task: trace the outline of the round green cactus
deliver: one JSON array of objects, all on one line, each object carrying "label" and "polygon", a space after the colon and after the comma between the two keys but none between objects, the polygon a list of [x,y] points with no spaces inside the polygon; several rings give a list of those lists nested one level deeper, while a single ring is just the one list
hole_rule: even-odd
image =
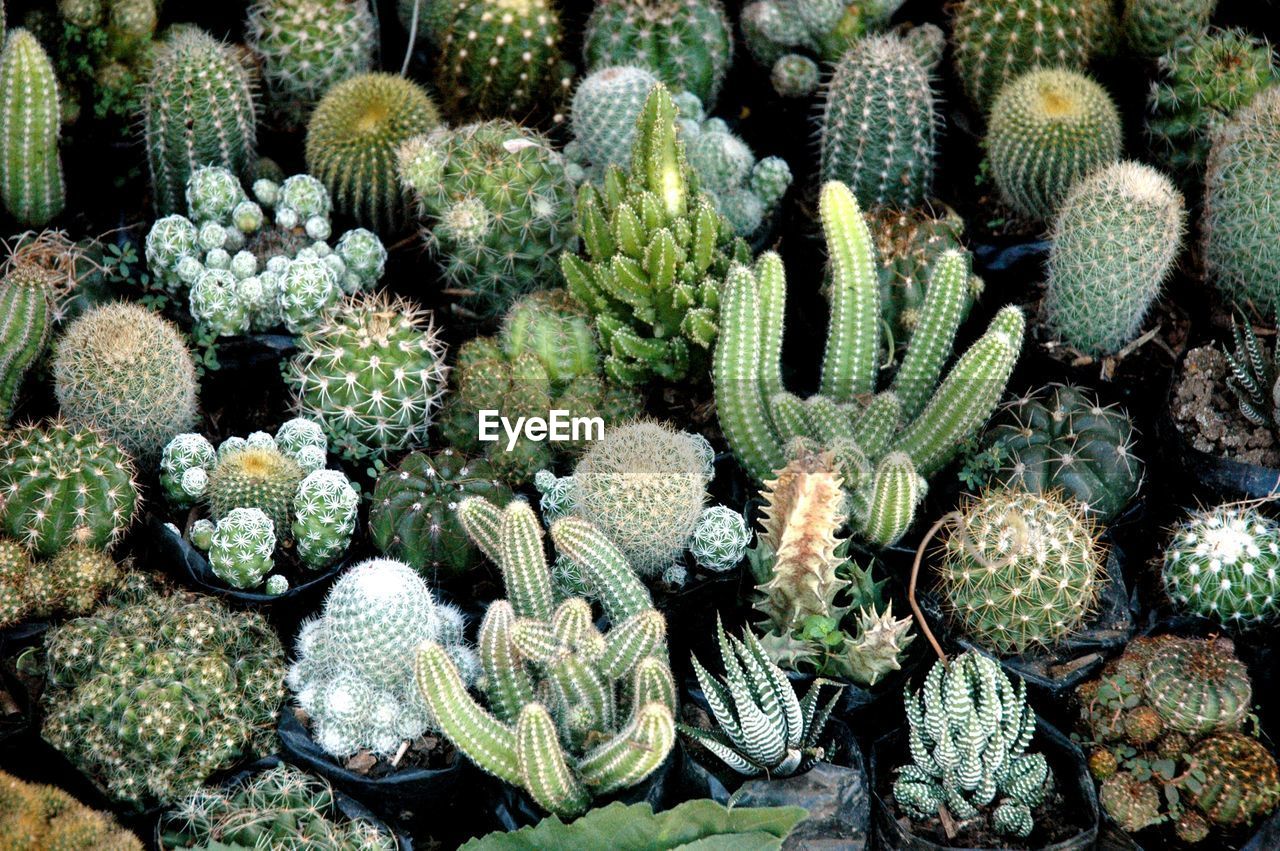
[{"label": "round green cactus", "polygon": [[215,575],[233,588],[250,589],[258,587],[274,566],[273,554],[276,546],[275,526],[269,516],[258,508],[233,508],[222,516],[215,525],[208,551],[209,565]]},{"label": "round green cactus", "polygon": [[45,225],[62,212],[65,205],[65,188],[59,145],[61,115],[57,77],[52,63],[37,39],[25,29],[14,29],[6,38],[0,26],[4,47],[0,54],[0,200],[18,224],[37,227]]},{"label": "round green cactus", "polygon": [[130,459],[118,447],[101,439],[95,432],[56,421],[43,427],[27,426],[7,431],[0,437],[0,519],[5,533],[20,541],[40,556],[51,556],[70,544],[83,544],[104,549],[111,546],[132,520],[139,500]]},{"label": "round green cactus", "polygon": [[366,73],[347,79],[328,89],[311,115],[307,130],[306,151],[307,170],[318,177],[327,187],[338,210],[349,215],[362,224],[385,233],[403,226],[409,201],[398,179],[396,153],[402,142],[437,127],[439,119],[435,105],[424,89],[413,81],[388,73]]},{"label": "round green cactus", "polygon": [[235,510],[251,508],[261,510],[274,525],[274,529],[282,531],[288,528],[293,508],[293,499],[304,473],[297,461],[273,445],[238,445],[221,454],[209,473],[205,494],[214,520],[218,522]]},{"label": "round green cactus", "polygon": [[1280,524],[1253,508],[1228,505],[1197,511],[1175,529],[1163,560],[1163,584],[1170,598],[1183,610],[1232,626],[1244,626],[1275,618],[1280,612]]},{"label": "round green cactus", "polygon": [[81,543],[74,543],[61,549],[45,566],[49,575],[53,593],[53,609],[75,616],[88,615],[102,596],[118,582],[123,574],[112,556],[96,547]]},{"label": "round green cactus", "polygon": [[775,90],[784,98],[801,97],[807,96],[818,88],[821,77],[821,71],[816,62],[807,57],[796,54],[789,54],[778,59],[772,66],[770,78]]},{"label": "round green cactus", "polygon": [[549,380],[559,382],[593,374],[598,370],[600,354],[589,314],[566,290],[557,289],[531,293],[514,303],[503,318],[498,340],[504,353],[513,360],[526,353],[535,356],[545,369]]},{"label": "round green cactus", "polygon": [[611,65],[587,74],[574,92],[569,119],[575,142],[581,159],[601,169],[612,163],[624,167],[627,163],[636,134],[636,122],[649,92],[659,80],[649,69],[633,65]]},{"label": "round green cactus", "polygon": [[1017,654],[1057,643],[1078,629],[1094,608],[1105,577],[1102,552],[1081,507],[1049,495],[1031,494],[1014,490],[994,490],[971,502],[949,533],[938,570],[945,607],[963,635],[980,646],[1002,654]]},{"label": "round green cactus", "polygon": [[1199,36],[1207,27],[1209,18],[1217,4],[1217,0],[1125,0],[1123,12],[1120,23],[1122,32],[1130,48],[1141,56],[1153,59],[1165,53],[1179,40]]},{"label": "round green cactus", "polygon": [[1168,729],[1194,735],[1240,730],[1252,709],[1252,686],[1246,667],[1235,655],[1233,644],[1225,638],[1206,639],[1178,639],[1162,642],[1149,654],[1142,680],[1146,697]]},{"label": "round green cactus", "polygon": [[1098,790],[1099,802],[1106,813],[1125,833],[1135,833],[1162,820],[1160,795],[1156,786],[1147,780],[1138,778],[1130,772],[1122,771],[1108,778]]},{"label": "round green cactus", "polygon": [[0,278],[0,423],[7,423],[11,417],[25,378],[31,368],[44,354],[53,326],[55,287],[58,281],[55,274],[34,263],[21,263]]},{"label": "round green cactus", "polygon": [[1089,77],[1064,69],[1033,70],[1003,86],[991,111],[986,146],[992,177],[1003,199],[1020,214],[1036,220],[1049,220],[1072,187],[1095,170],[1118,160],[1122,143],[1119,112],[1107,92]]},{"label": "round green cactus", "polygon": [[62,415],[71,423],[93,427],[118,444],[142,464],[149,466],[159,461],[163,448],[175,434],[191,430],[197,418],[197,386],[194,362],[176,326],[138,304],[122,302],[94,307],[68,326],[55,345],[53,368],[55,391]]},{"label": "round green cactus", "polygon": [[345,553],[354,533],[359,495],[344,473],[338,470],[318,469],[308,474],[300,483],[294,498],[295,520],[292,525],[292,533],[297,546],[298,557],[308,566],[317,569],[331,566]]},{"label": "round green cactus", "polygon": [[672,89],[690,91],[710,108],[715,103],[732,59],[733,46],[731,25],[719,0],[601,0],[593,9],[584,34],[584,58],[588,71],[616,65],[633,64],[649,68]]},{"label": "round green cactus", "polygon": [[1047,324],[1059,338],[1090,355],[1113,354],[1137,337],[1177,257],[1186,217],[1182,195],[1162,173],[1136,161],[1124,161],[1101,167],[1070,188],[1053,223],[1053,245],[1050,251],[1045,309]]},{"label": "round green cactus", "polygon": [[1190,757],[1195,775],[1189,785],[1190,801],[1212,824],[1223,827],[1233,827],[1249,824],[1272,811],[1280,801],[1280,769],[1271,753],[1255,738],[1239,733],[1224,733],[1207,738],[1196,746]]}]

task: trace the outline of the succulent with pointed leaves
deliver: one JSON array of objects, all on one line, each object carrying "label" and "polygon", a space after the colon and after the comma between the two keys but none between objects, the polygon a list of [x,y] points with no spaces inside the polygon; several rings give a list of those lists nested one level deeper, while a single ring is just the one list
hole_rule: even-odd
[{"label": "succulent with pointed leaves", "polygon": [[1259,339],[1250,321],[1245,317],[1233,324],[1234,349],[1222,350],[1230,369],[1228,386],[1237,401],[1240,413],[1253,425],[1275,428],[1280,419],[1277,415],[1280,410],[1280,364],[1276,361],[1280,347],[1270,351]]}]

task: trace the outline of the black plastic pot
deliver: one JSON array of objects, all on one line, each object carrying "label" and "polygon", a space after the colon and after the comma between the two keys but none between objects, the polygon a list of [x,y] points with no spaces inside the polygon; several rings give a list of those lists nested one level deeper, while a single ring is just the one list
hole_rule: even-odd
[{"label": "black plastic pot", "polygon": [[[1083,851],[1094,848],[1099,835],[1100,811],[1095,789],[1083,753],[1059,730],[1040,718],[1029,751],[1044,753],[1064,800],[1056,812],[1078,817],[1079,831],[1073,835],[1048,844],[1033,833],[1025,845],[1001,846],[1009,848],[1033,848],[1039,851]],[[942,845],[932,839],[914,833],[909,819],[897,817],[884,797],[891,787],[893,770],[908,762],[904,728],[875,740],[871,748],[870,761],[875,833],[880,848],[892,851],[941,851],[946,848],[955,851],[986,851],[959,846]]]},{"label": "black plastic pot", "polygon": [[298,351],[297,338],[289,334],[267,333],[253,333],[239,336],[219,338],[216,347],[219,369],[236,371],[261,366],[278,365]]},{"label": "black plastic pot", "polygon": [[4,692],[0,699],[0,749],[15,747],[22,739],[37,735],[34,697],[12,667],[20,653],[28,648],[42,643],[50,625],[47,621],[36,621],[14,626],[0,632],[0,692]]}]

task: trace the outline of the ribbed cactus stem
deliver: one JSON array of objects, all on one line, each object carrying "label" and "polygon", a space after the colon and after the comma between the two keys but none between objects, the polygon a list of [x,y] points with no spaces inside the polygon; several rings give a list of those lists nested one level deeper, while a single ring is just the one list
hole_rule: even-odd
[{"label": "ribbed cactus stem", "polygon": [[824,185],[820,198],[820,216],[827,242],[832,275],[831,316],[821,378],[821,392],[840,402],[849,401],[859,394],[874,392],[878,368],[879,346],[880,297],[873,241],[854,194],[844,184],[833,181]]},{"label": "ribbed cactus stem", "polygon": [[923,481],[917,473],[910,456],[902,452],[894,452],[885,456],[877,467],[873,486],[869,513],[865,526],[865,536],[871,541],[882,546],[888,546],[900,539],[910,526],[917,506],[923,495]]},{"label": "ribbed cactus stem", "polygon": [[543,548],[541,526],[532,508],[524,500],[513,500],[503,512],[500,534],[499,552],[505,586],[514,612],[517,616],[549,620],[553,612],[552,583]]},{"label": "ribbed cactus stem", "polygon": [[511,633],[516,617],[510,603],[499,599],[491,604],[482,621],[477,640],[477,648],[482,670],[487,681],[486,691],[491,709],[503,722],[514,723],[519,716],[521,707],[534,699],[533,684],[526,670],[515,656]]},{"label": "ribbed cactus stem", "polygon": [[876,457],[885,452],[904,419],[902,403],[896,394],[891,391],[886,391],[876,395],[858,417],[852,431],[852,439],[861,451],[870,457]]},{"label": "ribbed cactus stem", "polygon": [[471,497],[460,502],[456,509],[456,514],[466,533],[490,561],[500,563],[500,550],[502,510],[482,497]]},{"label": "ribbed cactus stem", "polygon": [[633,150],[632,175],[644,177],[647,186],[658,198],[667,217],[672,218],[684,215],[687,211],[688,191],[682,146],[676,135],[676,108],[665,88],[659,85],[646,100],[637,125],[638,131]]},{"label": "ribbed cactus stem", "polygon": [[914,419],[925,406],[938,381],[941,370],[949,355],[966,307],[966,295],[969,278],[969,265],[967,255],[958,250],[949,250],[938,259],[932,270],[920,319],[913,333],[905,356],[891,387],[901,403],[903,417],[908,420]]},{"label": "ribbed cactus stem", "polygon": [[52,310],[50,279],[39,269],[33,266],[17,268],[0,280],[0,424],[6,424],[11,417],[24,377],[45,350],[52,327]]},{"label": "ribbed cactus stem", "polygon": [[605,612],[613,623],[618,623],[652,606],[651,597],[622,554],[602,532],[590,523],[575,517],[564,517],[552,524],[550,533],[557,550],[581,567],[596,590]]},{"label": "ribbed cactus stem", "polygon": [[0,54],[0,199],[13,217],[22,225],[42,226],[61,213],[65,205],[65,189],[59,149],[60,109],[56,74],[50,59],[34,36],[25,29],[15,29],[9,35]]},{"label": "ribbed cactus stem", "polygon": [[601,672],[610,680],[622,679],[631,673],[640,660],[661,651],[666,635],[665,617],[655,609],[648,609],[640,612],[612,628],[609,632],[604,654],[599,661]]},{"label": "ribbed cactus stem", "polygon": [[570,770],[561,747],[555,723],[544,705],[535,702],[526,705],[520,715],[516,731],[517,755],[524,787],[538,804],[555,815],[572,817],[582,812],[590,802],[590,795]]},{"label": "ribbed cactus stem", "polygon": [[579,773],[583,781],[597,795],[604,795],[635,784],[658,768],[675,743],[675,728],[671,710],[666,706],[655,702],[640,705],[627,726],[613,738],[586,754],[579,765]]}]

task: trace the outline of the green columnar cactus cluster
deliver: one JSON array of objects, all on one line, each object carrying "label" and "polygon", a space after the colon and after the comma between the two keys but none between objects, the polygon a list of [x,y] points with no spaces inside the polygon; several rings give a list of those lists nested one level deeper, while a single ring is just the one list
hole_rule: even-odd
[{"label": "green columnar cactus cluster", "polygon": [[143,851],[144,847],[139,839],[118,824],[110,813],[90,809],[57,787],[27,783],[0,770],[0,844],[9,851],[48,851],[52,849],[108,851]]},{"label": "green columnar cactus cluster", "polygon": [[1180,40],[1196,38],[1207,29],[1209,18],[1217,4],[1217,0],[1125,0],[1120,23],[1121,30],[1129,47],[1141,56],[1154,59],[1164,54]]},{"label": "green columnar cactus cluster", "polygon": [[20,263],[0,279],[0,424],[7,424],[11,418],[25,377],[34,364],[44,355],[52,331],[56,282],[56,275],[34,263]]},{"label": "green columnar cactus cluster", "polygon": [[1033,70],[1004,86],[992,107],[985,144],[993,178],[1002,198],[1019,214],[1037,220],[1050,220],[1073,186],[1099,168],[1112,164],[1119,158],[1122,142],[1120,116],[1114,103],[1103,88],[1085,75],[1063,69]]},{"label": "green columnar cactus cluster", "polygon": [[65,190],[59,144],[61,118],[57,78],[49,58],[35,37],[25,29],[15,29],[8,34],[0,55],[0,203],[19,224],[40,227],[57,217],[65,207]]},{"label": "green columnar cactus cluster", "polygon": [[1194,512],[1176,528],[1163,560],[1163,579],[1165,590],[1179,608],[1229,626],[1246,626],[1275,619],[1280,612],[1280,524],[1260,512],[1256,508],[1226,505]]},{"label": "green columnar cactus cluster", "polygon": [[393,755],[404,739],[411,740],[440,727],[415,685],[414,654],[420,646],[429,643],[454,667],[454,676],[470,684],[479,667],[474,650],[464,642],[464,621],[462,612],[434,598],[425,581],[408,564],[390,559],[370,559],[347,570],[329,592],[322,615],[304,625],[298,636],[295,661],[286,680],[297,702],[310,718],[314,740],[332,757],[343,758],[365,748],[378,755]]},{"label": "green columnar cactus cluster", "polygon": [[365,73],[342,81],[328,89],[311,114],[307,129],[306,168],[325,184],[338,210],[378,232],[389,233],[405,226],[410,200],[399,182],[397,152],[402,143],[439,125],[437,109],[425,90],[411,80],[389,73]]},{"label": "green columnar cactus cluster", "polygon": [[1134,454],[1135,430],[1128,413],[1113,405],[1103,406],[1095,396],[1080,388],[1051,383],[1011,401],[999,411],[980,442],[995,465],[989,482],[1041,494],[1056,492],[1081,503],[1104,524],[1117,516],[1137,493],[1143,477],[1143,462]]},{"label": "green columnar cactus cluster", "polygon": [[601,0],[593,9],[584,34],[584,59],[588,72],[615,65],[634,64],[647,67],[672,90],[690,92],[709,108],[714,106],[732,60],[733,48],[732,29],[720,0]]},{"label": "green columnar cactus cluster", "polygon": [[510,489],[500,482],[488,462],[481,458],[469,458],[450,447],[433,454],[414,452],[408,455],[395,467],[384,472],[377,481],[369,511],[369,531],[375,545],[390,557],[402,559],[421,573],[438,570],[462,574],[480,561],[480,553],[466,535],[456,515],[456,508],[467,496],[481,496],[503,507],[512,497]]},{"label": "green columnar cactus cluster", "polygon": [[1201,222],[1205,276],[1229,298],[1240,302],[1251,301],[1258,309],[1273,310],[1280,306],[1280,242],[1273,237],[1280,232],[1280,207],[1275,201],[1280,195],[1280,85],[1262,90],[1248,105],[1238,110],[1215,134],[1207,165],[1206,186]]},{"label": "green columnar cactus cluster", "polygon": [[1019,654],[1058,643],[1078,629],[1094,609],[1105,578],[1104,556],[1081,506],[1050,495],[996,489],[969,503],[948,534],[938,573],[945,607],[963,635],[977,645],[1001,654]]},{"label": "green columnar cactus cluster", "polygon": [[62,548],[50,560],[35,562],[22,544],[7,538],[0,538],[0,628],[6,628],[29,618],[47,617],[58,613],[74,616],[88,615],[96,603],[120,578],[120,571],[111,556],[91,546],[75,543]]},{"label": "green columnar cactus cluster", "polygon": [[491,604],[481,625],[479,637],[481,684],[489,709],[483,709],[467,691],[465,679],[440,643],[429,642],[417,652],[417,685],[446,737],[477,766],[507,783],[523,788],[540,807],[563,818],[585,813],[593,797],[623,790],[645,779],[665,761],[675,743],[675,689],[666,655],[665,620],[619,550],[598,530],[579,518],[565,517],[551,525],[551,536],[561,554],[579,565],[593,583],[611,627],[604,634],[594,625],[590,603],[574,596],[554,605],[552,577],[543,550],[541,527],[530,505],[517,499],[502,510],[477,496],[462,502],[458,514],[471,539],[501,568],[509,598]]},{"label": "green columnar cactus cluster", "polygon": [[838,678],[865,686],[875,685],[884,675],[900,668],[901,655],[911,641],[911,618],[895,619],[882,594],[883,582],[872,581],[870,569],[861,568],[847,557],[847,541],[836,536],[847,520],[847,503],[833,456],[804,453],[778,472],[761,493],[764,501],[762,527],[748,556],[757,591],[756,610],[767,617],[761,644],[768,656],[788,670]]},{"label": "green columnar cactus cluster", "polygon": [[822,189],[820,211],[832,266],[831,317],[819,393],[804,401],[783,389],[780,361],[785,303],[785,275],[780,258],[771,252],[761,256],[754,269],[736,264],[730,272],[724,294],[722,325],[725,333],[716,348],[714,374],[718,416],[728,442],[749,474],[761,481],[786,463],[790,442],[799,437],[837,451],[842,460],[842,485],[853,497],[850,526],[859,536],[887,546],[905,533],[923,496],[927,478],[947,464],[961,442],[980,428],[996,405],[1021,348],[1024,320],[1019,309],[1007,306],[939,384],[967,300],[968,264],[960,252],[946,252],[934,267],[918,325],[891,388],[864,402],[860,399],[875,393],[882,345],[879,281],[871,236],[851,190],[833,181]]},{"label": "green columnar cactus cluster", "polygon": [[1210,148],[1212,132],[1236,110],[1246,105],[1263,89],[1280,83],[1280,73],[1270,45],[1239,30],[1215,30],[1175,44],[1159,61],[1160,76],[1152,84],[1148,99],[1147,133],[1152,141],[1157,162],[1177,177],[1191,195],[1200,182]]},{"label": "green columnar cactus cluster", "polygon": [[380,295],[357,295],[344,300],[319,326],[304,333],[299,342],[299,352],[287,369],[286,379],[295,391],[297,412],[320,423],[331,444],[346,458],[368,458],[424,442],[436,408],[445,389],[447,369],[443,362],[444,346],[431,319],[407,302]]},{"label": "green columnar cactus cluster", "polygon": [[27,426],[5,431],[0,437],[0,521],[4,532],[38,555],[50,557],[71,544],[81,544],[102,549],[109,548],[131,523],[139,500],[132,463],[126,454],[93,431],[60,421],[41,426]]},{"label": "green columnar cactus cluster", "polygon": [[55,344],[52,368],[55,392],[62,416],[71,424],[94,428],[119,445],[143,466],[154,465],[167,442],[176,434],[193,428],[197,417],[197,382],[193,359],[179,330],[167,320],[137,304],[122,302],[95,306],[69,325]]},{"label": "green columnar cactus cluster", "polygon": [[302,124],[312,107],[336,84],[371,69],[378,29],[367,0],[259,0],[247,11],[246,42],[261,64],[261,75],[265,84],[267,105],[283,126],[294,127]]},{"label": "green columnar cactus cluster", "polygon": [[748,262],[750,253],[706,195],[698,192],[676,131],[676,110],[668,91],[661,85],[650,91],[639,119],[629,173],[613,166],[606,171],[602,190],[588,184],[580,188],[575,219],[586,250],[586,258],[567,253],[560,260],[570,291],[594,314],[605,356],[605,374],[622,384],[640,384],[655,377],[674,382],[699,373],[699,363],[716,338],[722,285],[731,261]]},{"label": "green columnar cactus cluster", "polygon": [[1044,802],[1055,780],[1043,753],[1026,753],[1036,730],[1036,715],[1026,701],[1026,684],[1019,681],[1016,687],[995,661],[972,650],[947,662],[940,660],[933,665],[920,692],[905,695],[912,763],[900,769],[893,787],[895,801],[914,821],[935,818],[944,805],[957,820],[984,819],[997,834],[1017,838],[1027,837],[1034,827],[1032,810]]},{"label": "green columnar cactus cluster", "polygon": [[866,208],[884,205],[909,208],[921,205],[930,194],[934,170],[936,113],[929,73],[905,39],[893,34],[866,36],[853,44],[836,63],[834,72],[825,89],[820,144],[820,175],[824,181],[836,180],[846,183]]},{"label": "green columnar cactus cluster", "polygon": [[844,689],[838,684],[825,705],[818,701],[826,680],[816,678],[801,701],[784,672],[772,662],[749,627],[741,640],[727,636],[717,615],[717,635],[726,677],[717,681],[696,658],[692,659],[695,675],[714,717],[715,727],[711,730],[681,724],[678,729],[692,742],[699,744],[737,773],[749,776],[787,777],[807,771],[826,756],[820,742],[831,713]]},{"label": "green columnar cactus cluster", "polygon": [[45,642],[47,683],[42,706],[45,716],[41,735],[114,799],[130,809],[140,810],[192,794],[213,771],[228,768],[248,755],[274,751],[275,715],[284,696],[284,651],[270,626],[259,614],[231,611],[213,599],[183,591],[161,594],[139,577],[114,595],[90,617],[75,619],[51,631]]},{"label": "green columnar cactus cluster", "polygon": [[155,221],[145,240],[145,257],[157,287],[176,297],[186,295],[191,316],[198,326],[218,336],[236,335],[283,326],[294,334],[315,325],[344,295],[372,288],[382,276],[388,253],[377,235],[361,227],[344,233],[334,246],[329,246],[331,203],[329,193],[318,179],[306,174],[293,175],[280,182],[263,178],[253,182],[251,199],[231,172],[221,167],[200,167],[193,172],[186,191],[188,215],[171,214]]},{"label": "green columnar cactus cluster", "polygon": [[500,315],[516,297],[554,284],[556,263],[560,253],[577,247],[570,219],[573,188],[566,170],[566,161],[544,136],[504,119],[442,130],[408,140],[399,150],[400,180],[415,199],[426,245],[439,262],[445,283],[464,293],[462,303],[486,319]]},{"label": "green columnar cactus cluster", "polygon": [[975,106],[984,112],[990,109],[1002,86],[1036,67],[1055,67],[1081,72],[1097,56],[1109,50],[1116,35],[1117,22],[1109,0],[963,0],[952,7],[952,43],[955,68],[966,93]]},{"label": "green columnar cactus cluster", "polygon": [[1123,161],[1099,168],[1070,188],[1054,220],[1045,306],[1047,324],[1060,339],[1091,355],[1113,354],[1137,337],[1178,255],[1186,218],[1183,196],[1163,174],[1137,161]]},{"label": "green columnar cactus cluster", "polygon": [[399,843],[382,825],[345,817],[328,782],[283,763],[229,787],[205,787],[177,804],[173,810],[162,817],[159,836],[162,849],[213,847],[240,848],[267,847],[281,851],[396,851]]},{"label": "green columnar cactus cluster", "polygon": [[158,45],[143,96],[144,129],[155,207],[163,215],[180,210],[184,190],[192,173],[200,166],[213,165],[224,167],[242,177],[252,163],[256,141],[256,119],[253,86],[248,70],[231,48],[196,27],[176,28]]}]

